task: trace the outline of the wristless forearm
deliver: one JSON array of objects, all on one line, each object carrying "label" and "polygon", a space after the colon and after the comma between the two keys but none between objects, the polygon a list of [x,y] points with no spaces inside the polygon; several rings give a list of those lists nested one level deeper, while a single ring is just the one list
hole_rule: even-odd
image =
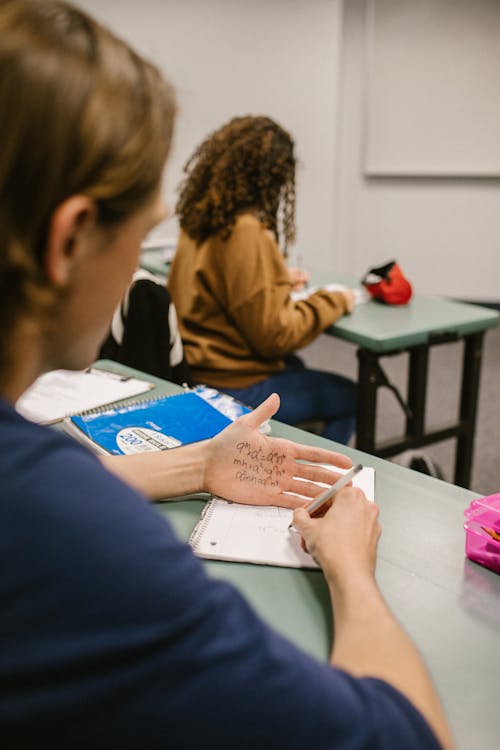
[{"label": "wristless forearm", "polygon": [[158,500],[170,497],[199,492],[203,490],[204,468],[205,464],[201,444],[194,444],[166,451],[128,456],[116,456],[102,457],[101,459],[106,468],[147,497],[153,500]]},{"label": "wristless forearm", "polygon": [[369,676],[384,680],[403,693],[426,718],[445,748],[451,748],[453,744],[444,713],[428,672],[420,655],[409,637],[391,613],[379,591],[375,581],[368,576],[352,576],[344,582],[334,581],[329,583],[334,612],[334,626],[335,638],[331,658],[332,664],[358,677]]}]

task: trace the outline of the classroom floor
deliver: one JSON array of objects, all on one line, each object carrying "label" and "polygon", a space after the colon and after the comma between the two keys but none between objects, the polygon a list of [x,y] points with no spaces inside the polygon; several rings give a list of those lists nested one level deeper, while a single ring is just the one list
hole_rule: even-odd
[{"label": "classroom floor", "polygon": [[[486,332],[485,339],[471,489],[485,495],[500,491],[500,327]],[[431,350],[428,399],[426,420],[429,427],[439,427],[456,418],[459,401],[459,383],[454,373],[455,368],[461,370],[462,344],[452,343],[439,346]],[[356,350],[354,346],[330,336],[323,335],[300,353],[308,366],[318,369],[332,370],[355,379],[357,372]],[[382,440],[402,435],[404,428],[404,416],[394,396],[388,389],[383,388],[379,390],[377,413],[377,439]],[[449,440],[425,448],[425,453],[437,462],[443,470],[446,481],[452,481],[456,440]],[[407,356],[403,354],[383,359],[382,364],[390,380],[405,394],[407,371]]]}]

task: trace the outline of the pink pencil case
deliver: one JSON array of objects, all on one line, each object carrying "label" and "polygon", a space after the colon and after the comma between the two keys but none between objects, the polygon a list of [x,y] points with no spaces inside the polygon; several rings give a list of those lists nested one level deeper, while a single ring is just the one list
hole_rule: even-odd
[{"label": "pink pencil case", "polygon": [[466,532],[465,549],[467,558],[500,573],[500,493],[473,500],[464,513],[466,519],[464,526]]}]

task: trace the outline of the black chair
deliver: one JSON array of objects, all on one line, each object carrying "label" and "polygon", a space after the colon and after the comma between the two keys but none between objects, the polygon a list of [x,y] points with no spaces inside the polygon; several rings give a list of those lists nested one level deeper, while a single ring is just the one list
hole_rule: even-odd
[{"label": "black chair", "polygon": [[193,385],[188,364],[185,359],[182,343],[178,328],[176,312],[169,293],[163,281],[144,270],[139,269],[135,274],[124,298],[114,313],[110,330],[99,351],[99,358],[110,359],[125,365],[179,384]]}]

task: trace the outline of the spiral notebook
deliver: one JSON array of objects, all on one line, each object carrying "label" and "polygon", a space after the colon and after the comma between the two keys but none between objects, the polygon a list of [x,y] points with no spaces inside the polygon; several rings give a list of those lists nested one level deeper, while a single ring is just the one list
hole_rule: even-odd
[{"label": "spiral notebook", "polygon": [[16,410],[29,420],[44,424],[55,422],[75,413],[109,404],[112,402],[136,396],[153,388],[153,384],[147,381],[95,368],[90,368],[82,371],[57,370],[46,373],[38,378],[35,382],[20,398],[16,404]]},{"label": "spiral notebook", "polygon": [[[313,558],[301,548],[301,536],[293,529],[289,529],[293,514],[292,510],[275,506],[251,506],[231,502],[215,496],[205,507],[201,517],[189,539],[189,543],[196,555],[205,558],[285,567],[308,568],[314,569],[319,567]],[[362,489],[369,500],[374,500],[375,470],[370,467],[365,467],[353,480],[353,485]],[[331,466],[324,466],[339,473],[346,471]]]},{"label": "spiral notebook", "polygon": [[241,414],[249,412],[250,408],[215,390],[200,386],[195,389],[172,395],[134,401],[111,408],[97,409],[65,419],[63,428],[75,438],[91,447],[95,452],[106,455],[123,455],[164,450],[204,440],[215,436]]}]

